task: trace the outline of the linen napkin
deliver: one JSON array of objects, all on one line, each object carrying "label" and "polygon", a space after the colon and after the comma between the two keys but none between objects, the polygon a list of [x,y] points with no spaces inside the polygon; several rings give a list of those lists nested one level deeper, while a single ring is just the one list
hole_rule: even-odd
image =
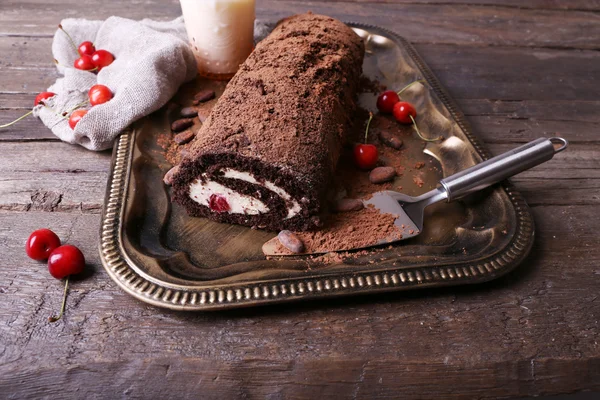
[{"label": "linen napkin", "polygon": [[[166,22],[148,20],[136,21],[118,17],[111,17],[104,21],[92,21],[81,19],[65,19],[60,23],[72,37],[76,45],[84,41],[92,41],[96,48],[110,51],[116,57],[112,64],[104,68],[98,74],[73,68],[74,60],[79,56],[65,33],[58,29],[54,36],[52,50],[59,71],[63,76],[47,89],[57,95],[45,101],[46,107],[39,105],[34,108],[34,114],[63,141],[78,144],[88,149],[97,151],[111,148],[115,137],[134,121],[157,110],[168,102],[183,82],[194,79],[197,73],[194,55],[188,45],[184,22],[182,17]],[[85,105],[77,107],[88,99],[88,91],[94,84],[104,84],[115,94],[109,102],[92,107]],[[87,108],[88,112],[72,130],[62,114],[77,108]]]}]

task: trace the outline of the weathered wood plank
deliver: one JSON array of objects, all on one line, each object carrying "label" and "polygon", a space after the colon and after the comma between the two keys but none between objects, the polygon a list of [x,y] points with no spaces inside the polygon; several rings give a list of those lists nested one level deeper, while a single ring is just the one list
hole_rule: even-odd
[{"label": "weathered wood plank", "polygon": [[571,143],[598,143],[600,139],[595,133],[600,129],[600,116],[597,111],[600,107],[600,101],[566,101],[558,99],[540,100],[523,100],[511,101],[472,99],[463,99],[458,101],[461,109],[468,119],[473,129],[489,143],[494,142],[524,142],[539,136],[547,136],[558,135],[566,137]]},{"label": "weathered wood plank", "polygon": [[[596,11],[600,10],[600,1],[596,0],[577,0],[573,1],[565,0],[530,0],[526,2],[519,0],[328,0],[334,2],[349,2],[372,3],[397,3],[420,4],[430,4],[442,6],[451,5],[475,5],[497,7],[510,7],[520,9],[548,9],[571,10],[583,10]],[[280,0],[283,1],[290,1],[288,0]],[[310,0],[305,1],[310,3]]]},{"label": "weathered wood plank", "polygon": [[466,46],[428,45],[416,45],[418,51],[443,84],[449,89],[452,96],[458,99],[525,100],[545,101],[549,99],[597,101],[597,88],[600,82],[600,73],[596,67],[598,63],[598,51],[535,50],[508,48],[473,48]]},{"label": "weathered wood plank", "polygon": [[0,163],[0,210],[25,211],[31,210],[54,211],[71,211],[91,213],[100,213],[103,203],[111,152],[90,152],[81,147],[60,142],[18,143],[5,142],[0,145],[1,158]]},{"label": "weathered wood plank", "polygon": [[89,151],[80,146],[61,142],[57,143],[0,143],[2,157],[0,165],[0,174],[28,172],[51,173],[55,174],[66,173],[95,172],[106,173],[108,169],[111,151],[97,152]]},{"label": "weathered wood plank", "polygon": [[18,93],[36,94],[45,90],[57,80],[60,76],[54,66],[48,64],[48,67],[30,68],[19,68],[7,67],[0,69],[0,91],[3,93]]},{"label": "weathered wood plank", "polygon": [[41,173],[43,172],[13,173],[8,177],[0,178],[0,210],[19,211],[39,210],[44,211],[70,211],[92,213],[100,213],[104,199],[107,173],[87,172],[81,172],[59,173],[55,172]]},{"label": "weathered wood plank", "polygon": [[[288,15],[309,10],[348,20],[377,24],[397,31],[415,43],[436,43],[521,46],[600,49],[600,16],[592,12],[555,10],[520,9],[518,13],[511,7],[494,7],[469,4],[387,3],[377,3],[376,8],[370,2],[316,2],[263,0],[258,5],[257,16],[264,19],[278,19]],[[0,35],[48,35],[54,32],[56,26],[65,15],[63,10],[72,7],[72,2],[63,0],[46,7],[9,0],[3,3],[4,10],[0,15]],[[131,7],[130,3],[115,2],[109,7],[92,7],[86,10],[85,17],[91,19],[103,19],[113,15],[139,19],[147,17],[165,19],[174,18],[180,14],[179,2],[169,3],[154,0],[141,7]],[[561,29],[554,29],[559,22]]]},{"label": "weathered wood plank", "polygon": [[[450,399],[487,399],[537,396],[540,390],[552,393],[570,393],[580,386],[589,390],[598,390],[597,379],[600,362],[596,358],[580,362],[575,359],[554,360],[538,359],[520,362],[505,362],[501,370],[476,366],[462,367],[449,366],[440,361],[436,366],[419,362],[403,362],[393,358],[370,361],[337,359],[288,361],[256,359],[221,362],[191,358],[174,359],[159,357],[140,359],[119,360],[111,363],[98,361],[62,369],[50,369],[22,370],[10,375],[11,381],[3,386],[0,377],[0,387],[4,387],[8,396],[35,398],[41,395],[56,398],[64,394],[64,390],[78,389],[77,396],[96,398],[182,398],[227,399],[241,398],[330,399],[350,398],[357,399],[392,399],[401,397],[405,399],[439,398]],[[490,388],[482,382],[493,381],[497,384]],[[457,381],[462,389],[469,388],[458,393]],[[95,383],[81,386],[82,381]],[[443,368],[444,375],[437,373]]]},{"label": "weathered wood plank", "polygon": [[[7,345],[0,353],[0,387],[6,393],[19,393],[25,397],[54,394],[53,383],[60,383],[64,393],[77,389],[80,395],[97,393],[106,381],[109,387],[129,387],[133,396],[144,396],[150,378],[153,390],[169,390],[172,397],[179,397],[198,389],[198,381],[221,382],[202,386],[218,399],[235,392],[263,397],[287,394],[292,398],[303,393],[354,393],[366,398],[393,396],[405,398],[442,396],[446,398],[517,396],[599,389],[599,337],[600,303],[594,277],[599,274],[600,249],[595,245],[600,224],[595,206],[535,207],[538,237],[533,254],[518,270],[497,281],[478,286],[354,298],[327,300],[327,304],[299,304],[205,314],[185,314],[162,310],[142,304],[117,288],[98,265],[97,247],[98,215],[0,212],[0,242],[6,250],[0,276],[0,320],[0,341]],[[81,247],[90,261],[91,276],[73,283],[66,318],[53,326],[44,320],[60,305],[61,284],[45,274],[45,266],[27,259],[21,248],[28,233],[39,226],[53,227],[62,238]],[[90,377],[93,384],[81,386],[83,377]]]}]

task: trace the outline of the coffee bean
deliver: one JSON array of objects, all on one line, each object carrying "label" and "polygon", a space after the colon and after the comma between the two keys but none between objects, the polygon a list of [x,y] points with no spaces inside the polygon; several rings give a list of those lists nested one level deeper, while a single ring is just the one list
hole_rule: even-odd
[{"label": "coffee bean", "polygon": [[198,110],[194,107],[186,107],[182,109],[181,109],[180,113],[181,117],[186,118],[192,118],[198,115]]},{"label": "coffee bean", "polygon": [[172,185],[174,175],[178,172],[179,168],[179,166],[174,166],[164,175],[163,182],[167,185]]},{"label": "coffee bean", "polygon": [[292,252],[297,254],[304,252],[304,244],[300,238],[292,232],[288,230],[284,230],[278,233],[278,239],[283,246]]},{"label": "coffee bean", "polygon": [[389,147],[396,149],[400,149],[403,145],[403,141],[395,135],[394,134],[384,130],[384,131],[379,132],[379,137],[384,144]]},{"label": "coffee bean", "polygon": [[175,132],[179,132],[184,130],[192,126],[194,123],[193,119],[189,118],[183,118],[185,119],[181,119],[174,121],[171,125],[171,130]]},{"label": "coffee bean", "polygon": [[358,199],[345,198],[337,201],[333,206],[334,212],[343,212],[358,211],[364,208],[362,201]]},{"label": "coffee bean", "polygon": [[396,170],[392,167],[377,167],[370,172],[369,177],[370,182],[376,184],[387,182],[391,180],[396,176]]},{"label": "coffee bean", "polygon": [[215,98],[215,92],[212,90],[202,90],[195,95],[194,98],[193,104],[196,105],[210,100],[214,98]]},{"label": "coffee bean", "polygon": [[196,135],[192,130],[188,129],[174,136],[173,140],[179,145],[182,145],[188,143],[193,139],[194,139]]}]

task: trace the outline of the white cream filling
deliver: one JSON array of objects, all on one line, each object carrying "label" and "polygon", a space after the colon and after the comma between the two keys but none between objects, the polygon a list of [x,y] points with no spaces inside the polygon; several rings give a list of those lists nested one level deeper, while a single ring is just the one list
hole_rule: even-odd
[{"label": "white cream filling", "polygon": [[291,195],[281,188],[277,186],[272,182],[265,180],[264,183],[256,180],[253,175],[247,172],[238,171],[233,169],[228,168],[223,170],[224,175],[226,178],[243,180],[244,181],[266,187],[268,189],[272,191],[281,197],[287,202],[292,202],[292,207],[288,211],[287,219],[291,218],[296,215],[301,211],[301,206],[297,201],[292,199]]},{"label": "white cream filling", "polygon": [[[251,196],[241,194],[217,182],[207,179],[203,181],[196,179],[190,186],[190,198],[200,204],[208,207],[210,198],[213,194],[220,195],[225,197],[230,206],[229,213],[234,213],[250,215],[255,215],[269,212],[269,208],[261,201]],[[287,202],[291,203],[292,207],[288,209],[287,219],[291,218],[298,214],[301,210],[300,204],[287,192],[272,182],[268,181],[260,182],[249,173],[228,168],[223,170],[224,178],[237,179],[262,186],[272,191],[281,197]]]},{"label": "white cream filling", "polygon": [[243,214],[250,215],[255,215],[268,212],[269,208],[261,201],[253,197],[236,192],[229,188],[221,184],[214,181],[208,180],[204,183],[197,179],[190,186],[190,198],[200,204],[209,207],[210,198],[213,194],[220,195],[225,197],[230,207],[229,213]]}]

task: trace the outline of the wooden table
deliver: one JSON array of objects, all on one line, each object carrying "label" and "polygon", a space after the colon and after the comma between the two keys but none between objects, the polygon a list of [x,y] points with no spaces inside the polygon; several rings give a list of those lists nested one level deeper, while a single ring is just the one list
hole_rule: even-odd
[{"label": "wooden table", "polygon": [[[533,209],[538,233],[532,255],[513,274],[480,286],[352,298],[218,313],[188,314],[161,310],[137,301],[118,288],[101,267],[98,254],[99,223],[111,153],[95,153],[60,142],[32,116],[0,134],[0,397],[20,398],[73,396],[84,398],[292,398],[462,398],[515,397],[600,389],[600,100],[600,2],[596,0],[474,0],[469,2],[426,0],[334,1],[320,2],[258,0],[258,18],[272,20],[308,9],[344,19],[379,24],[410,39],[466,114],[473,128],[496,154],[533,139],[558,133],[572,141],[569,149],[553,160],[513,179]],[[145,17],[168,19],[181,13],[177,1],[81,1],[2,0],[0,7],[0,125],[30,110],[34,96],[57,78],[49,46],[57,24],[65,17],[105,18],[113,14],[137,19]],[[45,265],[28,260],[22,247],[30,232],[39,227],[50,227],[67,241],[81,247],[88,259],[90,272],[71,287],[66,318],[53,325],[45,321],[60,305],[63,284],[49,277]]]}]

